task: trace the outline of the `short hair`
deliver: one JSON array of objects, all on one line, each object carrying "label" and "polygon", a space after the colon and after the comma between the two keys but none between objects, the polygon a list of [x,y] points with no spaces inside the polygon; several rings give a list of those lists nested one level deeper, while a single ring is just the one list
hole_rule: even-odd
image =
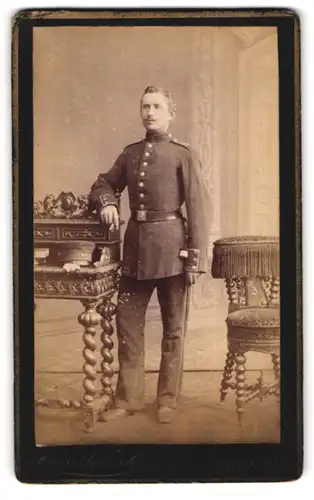
[{"label": "short hair", "polygon": [[145,95],[151,93],[160,93],[164,95],[168,102],[168,106],[169,110],[171,113],[176,112],[176,106],[172,97],[171,93],[164,89],[160,87],[154,86],[147,86],[144,91],[141,97],[141,103],[144,96]]}]

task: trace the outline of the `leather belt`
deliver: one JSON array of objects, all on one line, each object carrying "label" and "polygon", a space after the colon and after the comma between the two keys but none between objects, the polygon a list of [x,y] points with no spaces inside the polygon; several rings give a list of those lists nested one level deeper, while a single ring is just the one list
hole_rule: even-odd
[{"label": "leather belt", "polygon": [[131,212],[131,216],[132,220],[134,220],[138,222],[151,222],[162,221],[173,220],[182,218],[181,212],[179,210],[175,211],[167,212],[163,212],[143,210],[132,210]]}]

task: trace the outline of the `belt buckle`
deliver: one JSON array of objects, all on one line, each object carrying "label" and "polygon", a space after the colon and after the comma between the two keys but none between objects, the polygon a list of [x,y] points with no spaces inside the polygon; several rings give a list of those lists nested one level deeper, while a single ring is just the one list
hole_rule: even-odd
[{"label": "belt buckle", "polygon": [[136,220],[139,221],[146,221],[147,215],[147,211],[145,210],[137,210],[136,213]]}]

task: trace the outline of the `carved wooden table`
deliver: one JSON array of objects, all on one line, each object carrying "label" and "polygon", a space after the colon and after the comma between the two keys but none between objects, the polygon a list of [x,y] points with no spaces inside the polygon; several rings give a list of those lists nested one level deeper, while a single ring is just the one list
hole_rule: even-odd
[{"label": "carved wooden table", "polygon": [[[82,196],[77,198],[71,193],[61,193],[58,197],[48,196],[41,202],[35,202],[34,211],[34,282],[35,298],[46,299],[64,299],[79,300],[85,309],[78,317],[78,323],[84,327],[83,338],[83,369],[84,375],[82,400],[76,401],[56,398],[52,399],[42,398],[35,399],[35,407],[78,409],[83,412],[85,429],[88,433],[93,429],[96,415],[106,411],[112,402],[112,379],[113,371],[111,367],[113,360],[112,350],[113,344],[111,337],[113,332],[112,322],[116,307],[112,299],[118,287],[120,264],[120,231],[109,231],[108,227],[99,223],[95,215],[89,212],[87,196]],[[95,343],[96,327],[99,323],[102,329],[101,338],[101,381],[102,389],[98,396],[95,384],[97,375],[96,368]]]}]

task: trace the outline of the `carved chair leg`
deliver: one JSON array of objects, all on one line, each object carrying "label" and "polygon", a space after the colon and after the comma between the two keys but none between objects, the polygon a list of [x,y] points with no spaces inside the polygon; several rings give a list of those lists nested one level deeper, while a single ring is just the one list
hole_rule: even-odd
[{"label": "carved chair leg", "polygon": [[243,419],[245,400],[245,373],[246,369],[245,365],[246,361],[246,358],[243,352],[239,351],[235,355],[235,361],[236,365],[235,369],[236,373],[236,409],[238,417],[239,424],[242,425]]},{"label": "carved chair leg", "polygon": [[[102,387],[100,396],[101,412],[105,411],[113,404],[113,393],[112,384],[113,370],[111,366],[113,362],[114,358],[112,353],[113,345],[112,335],[113,333],[112,319],[116,309],[116,305],[111,300],[111,296],[103,299],[103,302],[98,309],[102,317],[101,322],[102,331],[101,336],[102,347],[101,348],[101,355],[102,359],[101,366],[101,381]],[[101,413],[100,418],[101,420]]]},{"label": "carved chair leg", "polygon": [[91,432],[93,429],[95,421],[94,410],[94,401],[97,390],[95,384],[97,374],[95,366],[97,361],[95,356],[96,342],[94,338],[96,333],[95,327],[100,323],[101,317],[96,310],[97,301],[93,300],[83,300],[82,303],[86,310],[78,316],[78,322],[84,326],[85,330],[83,334],[83,339],[85,346],[83,350],[83,355],[85,362],[83,366],[83,371],[85,375],[83,383],[84,392],[83,397],[83,405],[85,429],[86,432]]},{"label": "carved chair leg", "polygon": [[221,383],[220,394],[220,400],[222,403],[225,399],[229,388],[232,375],[232,371],[235,363],[235,354],[233,350],[229,347],[228,353],[227,353],[225,365],[222,379]]},{"label": "carved chair leg", "polygon": [[260,372],[260,376],[258,380],[259,394],[259,399],[261,403],[264,399],[266,394],[266,388],[264,378],[264,374],[262,369]]},{"label": "carved chair leg", "polygon": [[276,382],[278,386],[277,387],[276,396],[279,397],[280,395],[280,355],[278,354],[272,354],[272,359],[274,370]]},{"label": "carved chair leg", "polygon": [[225,284],[228,297],[229,304],[228,309],[228,313],[232,312],[239,307],[239,293],[236,280],[235,278],[226,278],[225,280]]},{"label": "carved chair leg", "polygon": [[271,305],[279,305],[280,299],[280,282],[279,278],[274,276],[273,278],[272,276],[271,286],[270,301]]}]

